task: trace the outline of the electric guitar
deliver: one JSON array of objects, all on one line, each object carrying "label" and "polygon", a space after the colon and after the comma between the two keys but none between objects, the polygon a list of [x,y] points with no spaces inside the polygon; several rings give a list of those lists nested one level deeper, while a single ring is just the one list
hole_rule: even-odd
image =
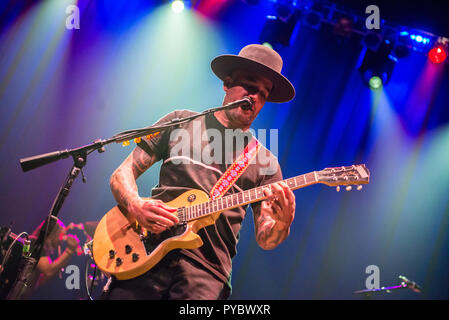
[{"label": "electric guitar", "polygon": [[[202,228],[214,224],[223,211],[266,199],[263,189],[271,185],[265,185],[219,198],[214,200],[209,200],[209,196],[203,191],[193,189],[185,192],[166,204],[177,209],[176,214],[180,222],[176,225],[159,234],[152,234],[140,226],[128,213],[124,208],[117,206],[113,208],[103,216],[95,231],[92,247],[93,257],[99,269],[109,275],[114,275],[119,281],[134,278],[144,273],[153,267],[170,251],[174,249],[192,249],[200,247],[203,243],[197,232]],[[330,186],[336,186],[338,192],[341,185],[346,185],[348,191],[354,185],[358,185],[357,190],[369,182],[370,173],[365,165],[353,165],[353,166],[330,168],[297,176],[283,181],[293,190],[320,183]]]}]

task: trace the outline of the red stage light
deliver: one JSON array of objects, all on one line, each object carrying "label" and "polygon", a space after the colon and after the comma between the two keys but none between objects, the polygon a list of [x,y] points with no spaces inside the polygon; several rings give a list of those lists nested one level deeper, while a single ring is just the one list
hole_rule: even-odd
[{"label": "red stage light", "polygon": [[447,56],[447,53],[443,46],[435,46],[437,47],[433,47],[428,53],[428,56],[430,60],[434,63],[438,63],[436,64],[442,63],[446,60]]}]

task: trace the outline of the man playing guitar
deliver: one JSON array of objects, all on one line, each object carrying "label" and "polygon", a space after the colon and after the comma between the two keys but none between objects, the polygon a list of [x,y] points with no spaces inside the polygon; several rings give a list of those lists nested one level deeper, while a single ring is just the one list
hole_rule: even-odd
[{"label": "man playing guitar", "polygon": [[[282,173],[276,158],[252,136],[249,130],[252,123],[267,101],[279,103],[290,101],[295,95],[294,86],[281,74],[282,60],[279,54],[266,46],[253,44],[243,48],[238,55],[220,55],[211,62],[212,71],[223,81],[224,96],[223,105],[247,97],[251,99],[252,104],[249,108],[240,107],[216,112],[181,126],[178,131],[174,129],[166,130],[156,137],[142,139],[137,146],[112,175],[110,181],[111,190],[119,206],[123,208],[144,228],[154,235],[160,234],[180,223],[176,208],[165,203],[191,189],[200,189],[208,194],[227,185],[227,191],[222,196],[265,185],[271,184],[271,188],[264,188],[265,200],[251,204],[255,226],[255,235],[257,242],[263,249],[270,250],[275,248],[288,237],[295,214],[295,195],[282,179]],[[123,280],[113,278],[102,299],[227,299],[231,291],[231,281],[232,259],[235,255],[241,224],[246,214],[246,206],[223,211],[214,224],[205,227],[198,231],[202,244],[199,248],[171,250],[150,270],[134,278]],[[145,171],[158,161],[162,161],[159,184],[153,189],[151,198],[141,198],[136,181]],[[222,177],[243,151],[252,152],[253,160],[236,176],[235,172],[227,172],[228,176]],[[232,148],[226,147],[226,130],[232,130],[237,137],[246,136],[245,144],[239,147],[232,144]],[[171,112],[157,122],[165,123],[173,119],[195,114],[189,110]],[[205,151],[221,152],[219,161],[209,162],[202,159]],[[267,162],[261,163],[259,154],[267,159],[272,170],[268,170]],[[233,178],[232,187],[227,184],[226,177]],[[197,127],[201,132],[200,139],[194,135]],[[187,133],[187,138],[183,140],[180,133]],[[215,147],[221,138],[220,151]],[[190,150],[180,155],[178,150]],[[247,149],[256,145],[257,149]],[[224,184],[217,186],[217,181]]]}]

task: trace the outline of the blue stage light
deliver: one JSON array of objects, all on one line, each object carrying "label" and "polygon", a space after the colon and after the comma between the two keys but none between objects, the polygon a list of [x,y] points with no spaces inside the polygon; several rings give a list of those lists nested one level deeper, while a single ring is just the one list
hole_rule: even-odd
[{"label": "blue stage light", "polygon": [[430,39],[421,35],[417,34],[410,34],[410,39],[411,39],[417,43],[420,44],[426,45],[430,43]]}]

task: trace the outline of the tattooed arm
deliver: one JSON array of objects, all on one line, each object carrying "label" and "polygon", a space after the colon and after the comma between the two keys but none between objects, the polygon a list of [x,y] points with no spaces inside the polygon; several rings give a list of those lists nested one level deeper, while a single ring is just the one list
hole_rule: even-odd
[{"label": "tattooed arm", "polygon": [[130,203],[139,197],[136,181],[139,176],[156,162],[156,156],[151,157],[144,151],[140,147],[136,147],[132,152],[116,170],[115,170],[110,179],[110,186],[115,199],[119,205],[127,209],[128,209]]},{"label": "tattooed arm", "polygon": [[261,205],[254,207],[254,216],[256,239],[260,247],[266,250],[270,250],[275,248],[286,239],[290,232],[290,227],[295,215],[295,196],[288,186],[283,182],[282,182],[272,184],[272,189],[268,188],[264,188],[264,192],[267,197],[267,200],[262,201]]},{"label": "tattooed arm", "polygon": [[173,213],[177,210],[166,205],[161,200],[145,199],[140,198],[136,181],[139,176],[154,164],[159,159],[154,155],[150,155],[139,147],[136,147],[132,152],[117,169],[113,173],[110,180],[110,186],[114,197],[118,204],[124,208],[144,227],[155,233],[159,233],[172,226],[179,221]]}]

